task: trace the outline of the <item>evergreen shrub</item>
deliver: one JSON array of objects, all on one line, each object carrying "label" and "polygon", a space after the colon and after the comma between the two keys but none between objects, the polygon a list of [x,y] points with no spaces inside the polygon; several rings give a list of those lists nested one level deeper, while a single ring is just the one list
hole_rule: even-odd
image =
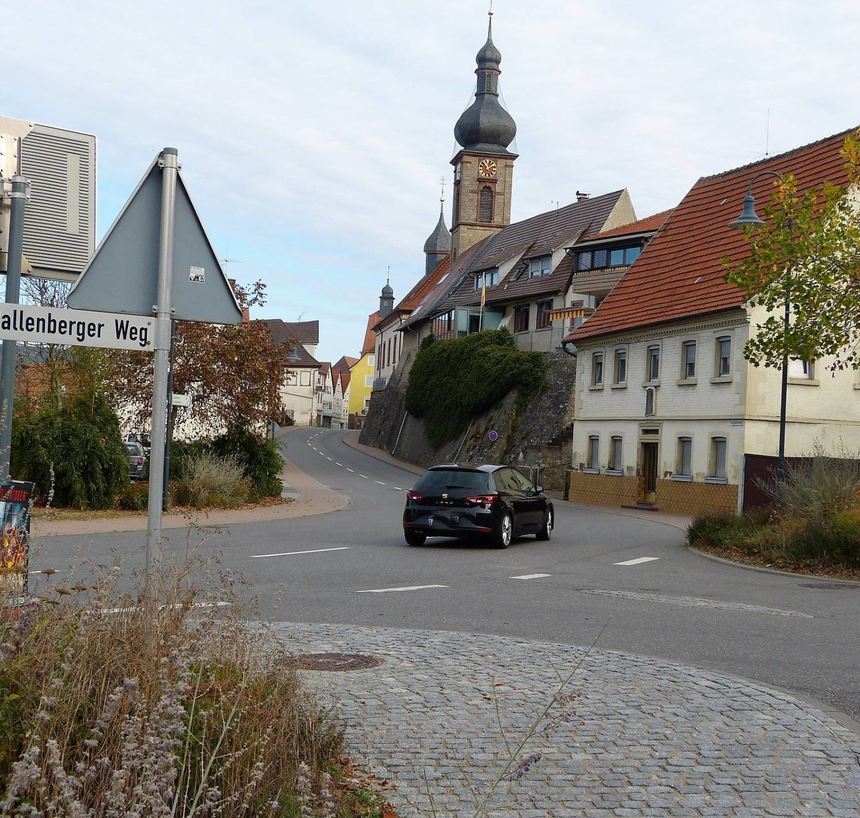
[{"label": "evergreen shrub", "polygon": [[11,473],[15,479],[33,481],[40,496],[45,497],[52,492],[52,505],[88,509],[112,508],[119,488],[128,483],[128,457],[117,417],[102,395],[83,396],[78,396],[61,399],[55,403],[47,402],[38,408],[25,410],[15,418],[13,426]]},{"label": "evergreen shrub", "polygon": [[547,368],[545,357],[540,353],[522,351],[517,348],[510,333],[503,329],[470,334],[462,338],[438,341],[424,341],[410,372],[406,395],[406,409],[415,417],[424,418],[428,440],[437,448],[461,434],[471,420],[494,406],[513,390],[517,390],[520,407],[543,387]]}]

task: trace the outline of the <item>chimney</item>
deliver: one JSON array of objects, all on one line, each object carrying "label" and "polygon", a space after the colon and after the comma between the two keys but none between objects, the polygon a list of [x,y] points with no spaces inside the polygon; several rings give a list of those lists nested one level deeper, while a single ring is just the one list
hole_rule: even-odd
[{"label": "chimney", "polygon": [[[242,324],[244,327],[248,327],[250,322],[250,317],[249,308],[240,304],[242,316]],[[228,279],[229,285],[234,295],[237,295],[237,279]]]},{"label": "chimney", "polygon": [[590,198],[590,194],[588,193],[577,190],[576,193],[576,198],[577,202],[581,202]]}]

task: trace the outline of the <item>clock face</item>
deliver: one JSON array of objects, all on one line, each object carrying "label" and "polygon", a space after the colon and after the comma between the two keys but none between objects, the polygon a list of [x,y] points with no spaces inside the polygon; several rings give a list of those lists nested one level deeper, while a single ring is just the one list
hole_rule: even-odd
[{"label": "clock face", "polygon": [[480,176],[487,178],[492,178],[496,176],[497,170],[497,166],[495,161],[491,159],[485,159],[480,161],[478,168]]}]

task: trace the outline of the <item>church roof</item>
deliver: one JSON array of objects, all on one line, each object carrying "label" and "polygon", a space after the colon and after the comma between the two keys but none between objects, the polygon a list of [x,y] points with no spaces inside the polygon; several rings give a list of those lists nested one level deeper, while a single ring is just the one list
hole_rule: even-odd
[{"label": "church roof", "polygon": [[[773,157],[716,175],[699,179],[671,214],[621,280],[591,316],[565,340],[572,342],[742,307],[746,300],[745,293],[726,281],[725,257],[736,263],[749,255],[750,247],[741,231],[728,226],[739,214],[748,185],[757,174],[766,170],[795,176],[800,194],[825,182],[845,184],[848,179],[840,149],[852,129]],[[773,178],[762,178],[755,183],[753,191],[762,207],[770,200],[774,182]]]},{"label": "church roof", "polygon": [[451,246],[451,234],[445,223],[442,207],[440,207],[439,219],[435,228],[425,242],[423,250],[424,254],[438,254],[450,252]]}]

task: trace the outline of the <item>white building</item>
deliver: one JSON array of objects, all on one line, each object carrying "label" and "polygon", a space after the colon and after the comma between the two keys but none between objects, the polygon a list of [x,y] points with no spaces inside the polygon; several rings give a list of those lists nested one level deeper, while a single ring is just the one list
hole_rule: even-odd
[{"label": "white building", "polygon": [[[571,500],[608,505],[646,504],[680,514],[743,509],[744,474],[752,455],[776,456],[778,449],[781,371],[751,366],[743,356],[744,345],[765,315],[746,306],[742,292],[725,281],[724,257],[737,261],[749,252],[744,234],[728,225],[739,215],[748,184],[763,170],[796,176],[801,192],[829,181],[844,184],[846,179],[840,152],[846,134],[839,135],[729,172],[699,179],[600,307],[564,340],[577,346],[577,367]],[[856,371],[832,371],[826,361],[791,361],[787,402],[786,456],[809,455],[817,441],[834,455],[845,449],[860,450],[860,382]],[[764,175],[752,188],[762,208],[769,201],[774,177]]]},{"label": "white building", "polygon": [[315,358],[319,337],[319,321],[295,322],[285,322],[279,319],[266,319],[265,323],[275,344],[284,347],[287,351],[287,365],[283,384],[280,391],[286,415],[298,426],[315,426],[317,415],[317,394],[318,374],[321,365]]}]

